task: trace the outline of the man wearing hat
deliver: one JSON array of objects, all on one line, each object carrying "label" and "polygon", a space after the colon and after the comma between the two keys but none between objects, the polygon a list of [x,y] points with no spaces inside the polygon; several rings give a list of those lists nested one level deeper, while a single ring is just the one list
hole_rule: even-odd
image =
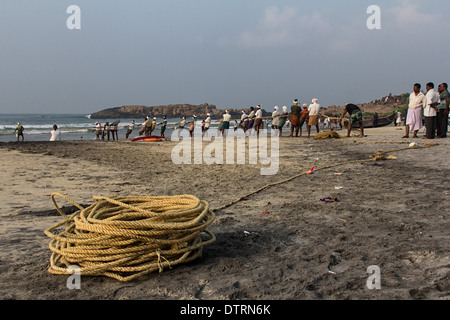
[{"label": "man wearing hat", "polygon": [[131,125],[129,125],[126,133],[126,139],[128,139],[130,134],[131,134],[133,130],[135,125],[135,121],[133,119]]},{"label": "man wearing hat", "polygon": [[294,128],[295,130],[296,137],[299,137],[300,126],[301,108],[299,104],[298,99],[293,100],[294,104],[291,107],[291,113],[290,117],[291,127],[291,133],[289,137],[293,137],[294,133]]},{"label": "man wearing hat", "polygon": [[210,127],[211,121],[210,113],[207,113],[207,117],[204,121],[204,126],[203,135],[206,134]]},{"label": "man wearing hat", "polygon": [[257,110],[255,114],[255,124],[254,129],[256,130],[258,137],[259,135],[259,131],[262,127],[262,114],[261,105],[258,105],[257,108]]},{"label": "man wearing hat", "polygon": [[318,98],[317,100],[316,98],[312,100],[312,104],[310,105],[308,109],[309,113],[309,118],[307,130],[308,132],[308,138],[310,138],[310,134],[311,128],[312,126],[316,126],[317,133],[321,132],[320,131],[319,126],[319,120],[320,106],[318,103]]}]

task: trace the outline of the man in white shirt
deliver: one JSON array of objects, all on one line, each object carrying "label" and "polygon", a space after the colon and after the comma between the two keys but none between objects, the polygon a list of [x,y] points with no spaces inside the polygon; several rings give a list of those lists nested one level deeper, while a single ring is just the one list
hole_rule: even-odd
[{"label": "man in white shirt", "polygon": [[318,133],[320,132],[319,125],[319,121],[320,105],[316,102],[318,102],[318,99],[313,99],[311,104],[308,109],[309,113],[309,119],[307,128],[308,134],[308,138],[310,138],[310,133],[312,125],[316,126],[317,132]]},{"label": "man in white shirt", "polygon": [[210,127],[211,121],[210,113],[207,113],[207,117],[204,122],[205,122],[205,124],[203,134],[204,135],[206,134],[207,136],[207,131],[208,131]]},{"label": "man in white shirt", "polygon": [[261,105],[258,105],[257,108],[257,110],[255,114],[255,125],[254,129],[256,130],[258,137],[259,135],[259,130],[261,129],[262,123],[262,115]]},{"label": "man in white shirt", "polygon": [[409,108],[407,114],[406,124],[405,128],[406,132],[405,136],[402,138],[409,138],[409,133],[414,131],[413,138],[418,138],[417,134],[422,127],[422,118],[423,110],[426,106],[427,100],[425,96],[421,91],[421,85],[417,83],[413,86],[413,91],[410,95],[409,100]]},{"label": "man in white shirt", "polygon": [[424,116],[426,131],[426,137],[423,139],[435,139],[436,135],[436,128],[437,108],[440,100],[439,95],[434,89],[434,84],[430,81],[426,86],[427,91],[426,98],[426,106],[424,110]]}]

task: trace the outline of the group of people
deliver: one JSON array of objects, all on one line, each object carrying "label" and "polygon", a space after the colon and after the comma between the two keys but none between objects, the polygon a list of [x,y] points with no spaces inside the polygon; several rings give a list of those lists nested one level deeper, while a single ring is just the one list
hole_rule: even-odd
[{"label": "group of people", "polygon": [[426,93],[424,94],[421,90],[421,85],[418,83],[414,84],[413,91],[410,95],[405,129],[407,134],[402,138],[409,138],[410,133],[413,132],[413,138],[418,138],[418,134],[421,128],[425,125],[425,135],[424,139],[447,138],[449,115],[450,96],[447,83],[441,83],[436,93],[433,81],[426,84]]},{"label": "group of people", "polygon": [[96,136],[96,140],[102,140],[104,141],[106,137],[109,142],[112,134],[112,140],[114,141],[119,140],[118,135],[118,125],[120,121],[116,121],[115,123],[111,124],[109,122],[105,122],[105,124],[102,128],[102,125],[98,122],[96,122],[94,132],[95,130]]}]

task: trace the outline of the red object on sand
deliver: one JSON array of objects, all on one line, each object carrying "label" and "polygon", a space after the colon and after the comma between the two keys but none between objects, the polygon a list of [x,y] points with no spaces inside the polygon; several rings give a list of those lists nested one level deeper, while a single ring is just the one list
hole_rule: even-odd
[{"label": "red object on sand", "polygon": [[132,142],[141,141],[150,142],[161,141],[165,140],[165,137],[159,136],[147,136],[145,137],[141,137],[135,138],[131,140]]},{"label": "red object on sand", "polygon": [[305,173],[308,175],[313,173],[315,169],[315,167],[312,168],[312,169]]}]

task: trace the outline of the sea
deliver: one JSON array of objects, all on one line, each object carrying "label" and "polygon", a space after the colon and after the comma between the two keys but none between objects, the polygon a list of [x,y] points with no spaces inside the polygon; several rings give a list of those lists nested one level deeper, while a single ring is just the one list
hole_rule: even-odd
[{"label": "sea", "polygon": [[[129,138],[133,138],[139,136],[140,125],[144,122],[144,118],[134,119],[91,119],[90,115],[80,114],[0,114],[0,142],[16,142],[17,138],[14,131],[19,122],[25,128],[24,133],[25,141],[49,141],[52,128],[56,124],[61,131],[61,140],[65,141],[88,140],[86,141],[97,139],[94,130],[97,121],[103,126],[107,122],[112,123],[119,120],[119,140],[125,139],[125,135],[128,127],[135,119],[136,126]],[[168,123],[165,134],[166,137],[170,137],[174,129],[174,124],[181,122],[181,119],[167,119]],[[160,126],[158,126],[152,134],[160,136]],[[162,119],[157,118],[157,123],[161,123]],[[187,119],[188,122],[193,119]]]}]

